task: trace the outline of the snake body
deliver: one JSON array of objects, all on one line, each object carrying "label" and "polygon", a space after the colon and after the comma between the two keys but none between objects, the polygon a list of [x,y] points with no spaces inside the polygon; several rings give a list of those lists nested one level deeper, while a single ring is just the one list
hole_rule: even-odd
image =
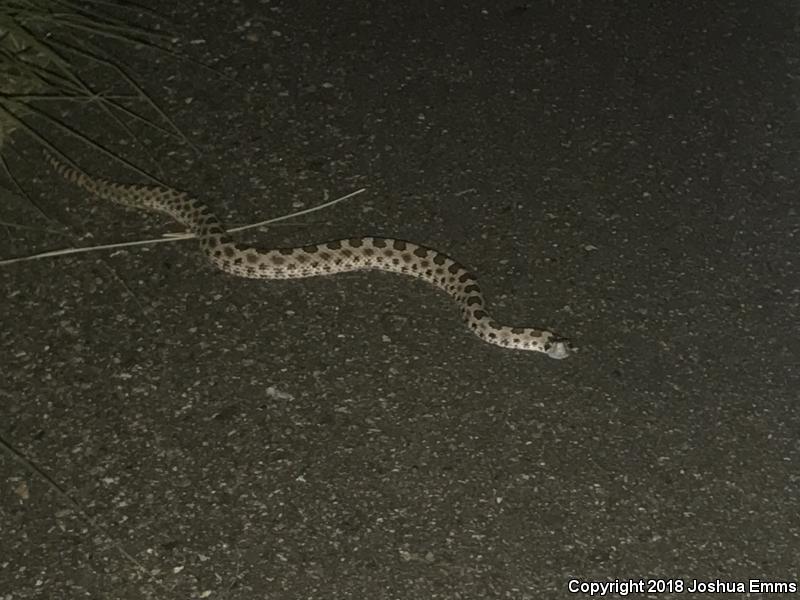
[{"label": "snake body", "polygon": [[330,275],[361,270],[377,270],[413,276],[427,281],[450,295],[455,301],[468,328],[483,341],[503,347],[544,353],[554,359],[564,359],[576,350],[567,340],[548,330],[507,326],[496,323],[486,310],[484,298],[476,277],[463,266],[439,251],[415,243],[384,237],[360,237],[290,248],[261,249],[235,242],[227,233],[222,223],[203,202],[184,193],[162,186],[124,184],[88,175],[46,153],[49,163],[62,177],[98,198],[133,208],[157,211],[170,216],[198,238],[201,250],[214,267],[232,275],[255,279],[289,279]]}]

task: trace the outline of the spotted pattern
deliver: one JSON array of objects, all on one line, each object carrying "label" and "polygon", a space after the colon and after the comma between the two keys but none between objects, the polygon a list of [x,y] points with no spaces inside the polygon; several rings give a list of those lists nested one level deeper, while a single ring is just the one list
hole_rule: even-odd
[{"label": "spotted pattern", "polygon": [[455,301],[468,328],[483,341],[503,347],[544,353],[553,359],[564,359],[576,350],[568,341],[547,330],[510,327],[496,323],[485,308],[485,302],[476,277],[460,264],[438,251],[413,243],[390,238],[372,237],[354,238],[292,248],[259,249],[234,242],[227,234],[222,224],[206,205],[182,192],[158,186],[126,185],[90,176],[62,163],[47,152],[48,161],[61,176],[99,198],[131,207],[148,209],[165,213],[183,225],[199,238],[201,250],[216,268],[236,276],[257,279],[290,279],[327,275],[360,270],[378,270],[407,275],[423,279],[448,293]]}]

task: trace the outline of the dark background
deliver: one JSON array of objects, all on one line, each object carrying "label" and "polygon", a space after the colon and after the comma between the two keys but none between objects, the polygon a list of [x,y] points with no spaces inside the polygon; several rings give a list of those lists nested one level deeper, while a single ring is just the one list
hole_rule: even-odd
[{"label": "dark background", "polygon": [[[0,435],[48,474],[95,520],[90,527],[67,501],[8,454],[0,456],[0,598],[355,598],[567,598],[567,581],[660,578],[796,581],[800,578],[800,444],[798,302],[798,15],[791,2],[247,2],[163,8],[183,55],[215,67],[220,74],[143,47],[118,56],[200,152],[153,135],[143,147],[120,145],[123,136],[97,129],[129,156],[173,186],[201,195],[230,225],[261,220],[366,186],[369,192],[334,209],[243,237],[264,246],[291,245],[374,233],[422,242],[456,257],[478,273],[498,322],[551,327],[580,345],[581,353],[565,361],[490,346],[466,332],[449,298],[421,282],[374,273],[280,282],[247,281],[212,271],[190,244],[165,245],[17,264],[1,268]],[[30,186],[47,212],[83,235],[86,245],[156,236],[178,225],[89,199],[30,158]],[[13,257],[68,245],[44,232],[5,233],[0,254]],[[83,167],[102,176],[135,180],[121,168],[75,149]],[[117,544],[149,571],[145,577]],[[8,202],[8,221],[23,219]]]}]

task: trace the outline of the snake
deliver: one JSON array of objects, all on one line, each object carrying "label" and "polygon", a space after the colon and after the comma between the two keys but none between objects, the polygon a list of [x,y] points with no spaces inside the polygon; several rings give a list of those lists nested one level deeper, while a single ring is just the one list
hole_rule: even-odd
[{"label": "snake", "polygon": [[184,192],[163,186],[121,183],[88,174],[60,160],[45,149],[45,157],[56,173],[79,188],[100,199],[128,207],[163,213],[175,220],[198,239],[201,251],[212,265],[225,273],[244,278],[272,280],[327,276],[354,271],[375,270],[411,276],[424,280],[447,293],[455,302],[468,329],[484,342],[505,348],[542,353],[554,359],[564,359],[578,350],[569,340],[545,329],[514,327],[497,323],[489,313],[477,278],[465,267],[440,251],[415,243],[387,237],[357,237],[295,247],[262,249],[236,242],[227,232],[222,222],[204,202]]}]

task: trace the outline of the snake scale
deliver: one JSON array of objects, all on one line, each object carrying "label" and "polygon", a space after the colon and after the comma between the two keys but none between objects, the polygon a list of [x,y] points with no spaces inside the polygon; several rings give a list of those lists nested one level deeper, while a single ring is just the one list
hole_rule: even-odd
[{"label": "snake scale", "polygon": [[496,323],[486,310],[484,298],[476,277],[463,266],[439,251],[417,244],[396,239],[379,237],[360,237],[290,248],[260,249],[235,242],[227,233],[221,222],[203,202],[184,193],[163,186],[124,184],[89,175],[62,162],[46,151],[48,161],[57,173],[80,188],[101,199],[137,209],[145,209],[166,213],[199,239],[201,251],[216,268],[236,276],[257,279],[289,279],[330,275],[361,270],[377,270],[413,276],[427,281],[450,295],[455,301],[468,328],[483,341],[503,347],[543,353],[554,359],[565,358],[577,350],[567,340],[550,331],[541,329],[513,327]]}]

